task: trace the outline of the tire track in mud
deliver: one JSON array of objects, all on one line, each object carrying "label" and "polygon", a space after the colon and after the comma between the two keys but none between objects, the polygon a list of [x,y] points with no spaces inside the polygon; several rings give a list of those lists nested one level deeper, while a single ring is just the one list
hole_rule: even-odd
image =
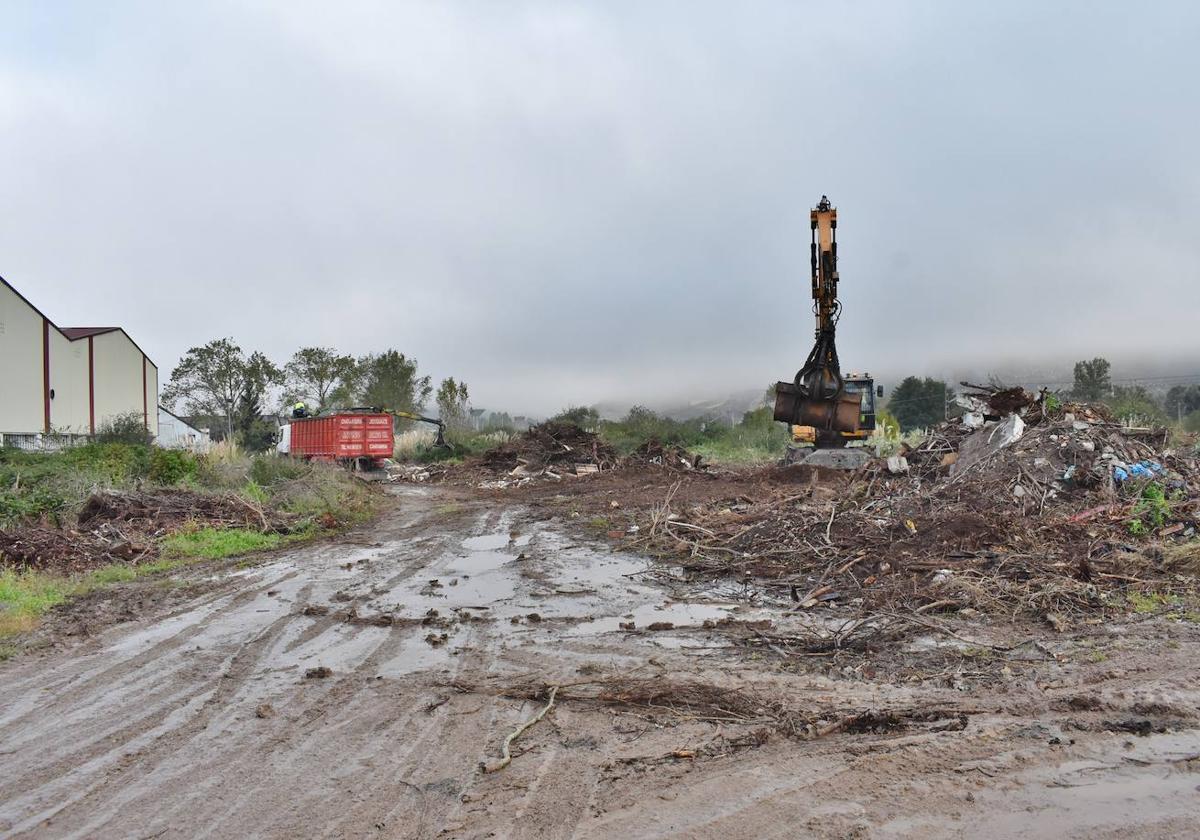
[{"label": "tire track in mud", "polygon": [[[251,675],[256,661],[254,651],[268,643],[292,619],[289,614],[275,619],[263,630],[221,660],[209,672],[209,679],[184,694],[182,706],[193,710],[173,725],[167,725],[177,710],[165,706],[154,712],[149,720],[136,722],[107,737],[106,743],[90,751],[65,758],[53,767],[41,769],[39,775],[49,775],[53,780],[49,786],[40,786],[42,795],[58,796],[58,808],[42,817],[43,822],[68,807],[84,808],[95,806],[93,813],[110,812],[121,805],[128,775],[151,776],[164,758],[188,746],[188,742],[207,727],[213,716]],[[72,789],[84,772],[105,769],[104,777],[90,784],[83,783]],[[136,743],[136,750],[126,751]],[[18,799],[14,804],[19,807],[22,801]],[[154,733],[148,741],[144,736]]]},{"label": "tire track in mud", "polygon": [[[139,812],[158,824],[178,829],[184,824],[221,837],[220,825],[231,824],[236,835],[257,822],[276,830],[296,813],[299,799],[319,813],[331,790],[314,783],[310,797],[292,787],[287,773],[298,765],[354,771],[345,759],[368,760],[382,751],[375,736],[389,721],[378,719],[378,690],[372,677],[378,666],[397,656],[417,638],[420,626],[362,627],[299,615],[295,607],[307,602],[312,584],[306,584],[287,612],[227,656],[216,676],[185,692],[168,692],[166,707],[129,724],[96,755],[89,760],[77,752],[52,768],[55,772],[75,766],[62,781],[69,785],[87,776],[103,775],[58,802],[53,812],[43,812],[21,822],[15,830],[37,829],[38,820],[52,816],[56,832],[79,836],[119,833],[133,819]],[[332,631],[346,631],[350,639],[379,634],[384,636],[349,673],[332,683],[300,683],[301,707],[287,701],[273,723],[271,741],[264,745],[262,728],[243,734],[235,729],[239,711],[249,713],[249,706],[238,701],[249,681],[271,674],[270,657],[297,622],[304,622],[304,629],[290,637],[289,651],[317,641]],[[104,694],[105,682],[132,672],[154,673],[157,682],[175,683],[191,675],[188,666],[173,667],[175,654],[200,632],[194,625],[128,660],[100,669],[74,691],[72,700]],[[274,808],[262,808],[263,761],[283,757],[282,796]],[[433,541],[393,580],[402,581],[420,572],[445,546],[446,539]],[[408,737],[427,730],[427,717],[414,699],[403,722]],[[261,591],[277,586],[275,578],[235,597],[222,611],[223,616],[253,601]],[[213,800],[233,804],[226,819],[196,818],[211,809]],[[96,762],[107,757],[118,766],[105,769]],[[226,732],[208,732],[224,719]],[[179,759],[183,755],[200,756],[201,761]],[[9,800],[6,811],[23,804]],[[242,794],[237,803],[229,803],[232,794]],[[47,777],[39,768],[30,777]]]},{"label": "tire track in mud", "polygon": [[[38,674],[35,663],[30,670],[34,671],[27,680],[7,682],[1,692],[8,713],[0,717],[0,731],[25,725],[32,718],[42,718],[96,693],[97,687],[103,684],[109,688],[123,677],[144,671],[149,664],[163,661],[164,655],[175,652],[206,630],[207,624],[245,605],[263,592],[277,587],[297,574],[293,571],[259,585],[253,589],[204,597],[191,604],[166,614],[154,622],[155,627],[162,627],[189,616],[193,619],[144,650],[111,664],[102,664],[89,671],[77,674],[61,674],[59,668]],[[88,658],[100,657],[112,647],[101,646],[87,654]],[[9,704],[8,698],[11,694],[30,693],[32,697]],[[38,705],[35,697],[47,694],[51,696],[50,705]],[[63,665],[69,670],[80,662],[69,658]],[[37,695],[31,694],[38,683]],[[218,604],[223,600],[228,601],[223,607]]]},{"label": "tire track in mud", "polygon": [[[276,583],[245,592],[168,639],[156,643],[149,650],[104,669],[64,696],[45,706],[36,725],[13,737],[13,723],[5,728],[5,741],[16,749],[38,742],[37,767],[18,776],[9,776],[0,781],[0,796],[10,810],[47,787],[37,780],[48,777],[53,788],[62,787],[80,774],[80,768],[93,768],[118,761],[114,756],[124,750],[144,733],[157,728],[181,706],[187,706],[220,683],[205,678],[210,672],[224,670],[223,658],[203,654],[178,656],[181,646],[204,631],[206,620],[226,615],[253,602],[260,590]],[[47,739],[45,727],[50,721],[57,730],[69,731],[72,737],[65,743]]]}]

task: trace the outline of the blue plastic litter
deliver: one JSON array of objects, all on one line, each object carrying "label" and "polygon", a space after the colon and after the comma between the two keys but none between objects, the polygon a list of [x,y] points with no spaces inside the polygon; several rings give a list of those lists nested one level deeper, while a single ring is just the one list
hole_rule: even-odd
[{"label": "blue plastic litter", "polygon": [[1114,465],[1113,476],[1115,481],[1122,482],[1132,477],[1141,478],[1148,478],[1162,473],[1164,468],[1159,462],[1148,460],[1143,460],[1124,468]]}]

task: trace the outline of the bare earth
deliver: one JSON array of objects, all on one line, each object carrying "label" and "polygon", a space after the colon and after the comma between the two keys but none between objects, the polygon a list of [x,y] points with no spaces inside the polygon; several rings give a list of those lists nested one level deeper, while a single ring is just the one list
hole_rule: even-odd
[{"label": "bare earth", "polygon": [[[955,636],[931,633],[873,657],[799,657],[744,643],[763,622],[784,633],[796,611],[734,581],[670,584],[670,571],[588,539],[577,523],[558,521],[554,508],[442,488],[396,488],[395,510],[351,537],[275,555],[248,568],[226,567],[174,588],[147,581],[124,588],[125,616],[107,602],[81,604],[59,616],[53,644],[0,665],[0,835],[7,837],[733,838],[1200,837],[1200,634],[1194,624],[1153,619],[1029,639],[1028,628],[955,625]],[[559,692],[551,712],[513,742],[513,763],[493,772],[505,737],[544,708],[553,685]],[[86,610],[106,615],[82,641],[63,637],[61,628],[87,628]]]}]

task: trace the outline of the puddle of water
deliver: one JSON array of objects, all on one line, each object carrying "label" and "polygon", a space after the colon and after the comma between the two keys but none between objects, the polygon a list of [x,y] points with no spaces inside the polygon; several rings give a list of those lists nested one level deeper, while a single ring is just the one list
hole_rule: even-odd
[{"label": "puddle of water", "polygon": [[498,570],[507,564],[516,561],[515,555],[494,551],[477,550],[464,557],[457,557],[448,561],[445,574],[453,576],[462,574],[475,575]]},{"label": "puddle of water", "polygon": [[430,586],[430,578],[414,581],[409,581],[391,590],[376,603],[381,610],[388,611],[389,604],[397,608],[398,614],[405,617],[422,617],[430,608],[442,611],[484,606],[492,610],[516,595],[516,581],[508,576],[500,574],[483,574],[465,578],[459,577],[456,585],[449,585],[454,578],[453,574],[443,574],[437,578],[440,586]]},{"label": "puddle of water", "polygon": [[487,534],[469,538],[462,542],[462,546],[469,551],[495,551],[508,547],[523,547],[528,545],[533,538],[533,534],[515,534],[508,532],[498,532],[500,533]]},{"label": "puddle of water", "polygon": [[469,551],[495,551],[508,545],[510,536],[506,533],[494,533],[468,538],[462,542],[462,546]]},{"label": "puddle of water", "polygon": [[652,623],[671,623],[677,628],[700,627],[706,620],[717,621],[730,616],[739,606],[735,604],[717,604],[677,602],[666,605],[656,604],[645,604],[635,607],[629,614],[632,618],[621,616],[604,616],[580,624],[567,631],[568,636],[589,635],[620,631],[622,623],[634,622],[635,629],[644,630]]},{"label": "puddle of water", "polygon": [[406,639],[398,653],[380,664],[377,671],[378,675],[387,678],[401,676],[425,670],[431,670],[447,666],[451,658],[451,647],[454,639],[435,648],[424,640],[424,634],[418,634]]}]

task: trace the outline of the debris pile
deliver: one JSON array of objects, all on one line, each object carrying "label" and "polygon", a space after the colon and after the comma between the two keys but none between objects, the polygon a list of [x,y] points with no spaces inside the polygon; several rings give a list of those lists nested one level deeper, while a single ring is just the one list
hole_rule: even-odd
[{"label": "debris pile", "polygon": [[519,478],[541,475],[560,477],[562,473],[580,474],[611,469],[618,465],[618,459],[614,450],[595,433],[587,431],[572,423],[551,420],[532,427],[524,433],[484,453],[476,462],[479,466],[493,473],[500,473]]},{"label": "debris pile", "polygon": [[81,572],[118,562],[137,562],[158,554],[151,543],[132,540],[111,526],[93,531],[66,530],[41,526],[26,526],[0,531],[0,567],[21,570],[49,571],[66,574]]},{"label": "debris pile", "polygon": [[149,492],[98,491],[88,497],[78,515],[75,529],[64,529],[40,525],[23,526],[0,531],[0,568],[46,571],[67,574],[77,573],[120,562],[135,564],[159,557],[155,538],[193,523],[209,527],[249,528],[269,532],[286,533],[296,517],[257,504],[234,494],[210,495],[179,489],[162,489]]},{"label": "debris pile", "polygon": [[77,516],[78,525],[85,526],[106,522],[127,523],[147,532],[158,533],[178,527],[189,521],[201,522],[208,526],[254,528],[270,532],[287,533],[294,520],[293,516],[257,504],[239,494],[206,494],[180,489],[159,489],[152,492],[142,492],[107,490],[95,492],[84,503]]},{"label": "debris pile", "polygon": [[690,470],[700,468],[701,464],[701,456],[690,452],[682,446],[671,444],[664,444],[656,439],[651,439],[639,447],[624,460],[623,465],[654,466],[661,466],[671,470]]},{"label": "debris pile", "polygon": [[1170,597],[1193,589],[1200,504],[1200,466],[1195,458],[1167,449],[1162,432],[1122,428],[1099,406],[1060,403],[1016,389],[977,390],[964,417],[935,427],[921,444],[901,454],[904,469],[877,461],[848,478],[849,486],[835,493],[783,494],[738,505],[712,504],[676,512],[664,505],[642,537],[652,547],[681,555],[684,568],[772,579],[790,588],[792,597],[803,609],[827,603],[878,611],[921,613],[970,610],[1057,617],[1084,610],[1128,608],[1130,592]]}]

